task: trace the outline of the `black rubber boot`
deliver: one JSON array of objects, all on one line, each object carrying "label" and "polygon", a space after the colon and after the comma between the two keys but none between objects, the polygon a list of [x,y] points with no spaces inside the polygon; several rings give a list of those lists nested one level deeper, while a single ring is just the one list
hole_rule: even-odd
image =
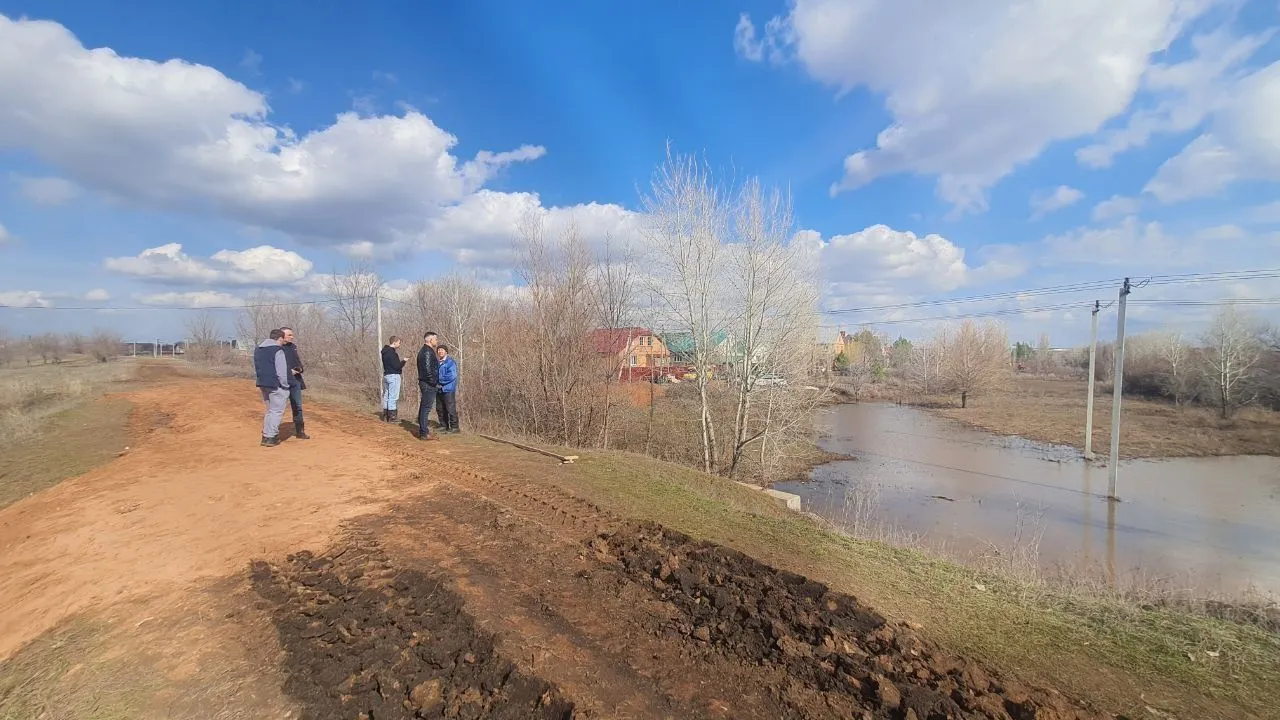
[{"label": "black rubber boot", "polygon": [[294,437],[298,439],[305,440],[311,439],[310,436],[305,433],[304,421],[298,420],[294,424]]},{"label": "black rubber boot", "polygon": [[394,423],[398,422],[398,410],[388,410],[388,422]]},{"label": "black rubber boot", "polygon": [[390,410],[384,408],[381,412],[381,420],[384,422],[390,422]]},{"label": "black rubber boot", "polygon": [[267,447],[274,447],[279,445],[279,441],[278,436],[272,437],[263,436],[261,441],[261,445]]}]

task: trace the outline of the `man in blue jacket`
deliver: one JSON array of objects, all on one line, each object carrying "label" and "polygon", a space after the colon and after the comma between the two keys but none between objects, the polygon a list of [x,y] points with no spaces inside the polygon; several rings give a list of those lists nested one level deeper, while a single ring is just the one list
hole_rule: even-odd
[{"label": "man in blue jacket", "polygon": [[260,391],[266,410],[263,422],[261,445],[271,447],[279,445],[279,429],[286,403],[288,402],[290,389],[290,375],[284,351],[282,347],[284,333],[278,329],[273,329],[269,335],[269,339],[263,341],[255,348],[253,358],[256,384]]},{"label": "man in blue jacket", "polygon": [[436,332],[425,332],[423,346],[417,355],[416,364],[420,394],[420,401],[418,414],[419,440],[434,440],[435,436],[430,434],[428,423],[431,410],[439,390],[439,362],[436,350],[438,341]]},{"label": "man in blue jacket", "polygon": [[450,356],[448,346],[442,344],[437,347],[437,356],[439,360],[439,390],[436,400],[436,404],[439,421],[443,432],[450,433],[459,433],[456,400],[457,378],[458,378],[456,361]]}]

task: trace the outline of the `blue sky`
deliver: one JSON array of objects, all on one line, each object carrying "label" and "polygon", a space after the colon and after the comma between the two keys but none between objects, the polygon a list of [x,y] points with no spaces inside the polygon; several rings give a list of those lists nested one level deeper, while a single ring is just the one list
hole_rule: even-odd
[{"label": "blue sky", "polygon": [[[498,285],[513,283],[515,225],[526,212],[577,225],[590,237],[639,235],[638,197],[669,141],[677,151],[703,153],[715,168],[791,189],[799,231],[822,252],[824,302],[829,309],[882,305],[1118,277],[1280,267],[1280,8],[1274,0],[976,1],[961,9],[940,0],[809,0],[727,3],[676,1],[625,4],[590,2],[367,3],[357,8],[299,2],[131,2],[123,7],[74,0],[0,1],[0,305],[189,306],[233,304],[257,289],[303,298],[352,257],[370,257],[387,280],[412,280],[461,270]],[[51,322],[81,330],[102,324],[149,335],[180,333],[184,311],[0,310],[0,324],[25,333]],[[1280,283],[1264,280],[1165,287],[1159,298],[1277,297]],[[1065,341],[1078,341],[1088,315],[1069,310],[1010,320],[1014,336],[1048,330]],[[1207,309],[1169,314],[1150,306],[1134,315],[1137,328],[1202,322]],[[832,324],[937,315],[936,309],[829,317]]]}]

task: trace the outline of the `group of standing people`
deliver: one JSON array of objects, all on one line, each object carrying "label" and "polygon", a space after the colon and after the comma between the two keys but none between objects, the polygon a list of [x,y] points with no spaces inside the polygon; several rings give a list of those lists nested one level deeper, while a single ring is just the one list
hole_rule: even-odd
[{"label": "group of standing people", "polygon": [[[436,407],[441,433],[459,433],[456,399],[458,376],[456,361],[451,357],[448,345],[440,344],[436,332],[426,332],[416,358],[416,365],[420,398],[417,422],[418,426],[417,437],[421,440],[432,440],[437,437],[431,433],[428,422],[432,407]],[[409,360],[399,357],[400,337],[392,335],[382,350],[383,380],[383,421],[398,422],[398,401],[401,390],[403,369]]]},{"label": "group of standing people", "polygon": [[[269,337],[256,346],[253,353],[255,379],[265,407],[261,444],[270,448],[280,444],[280,429],[286,404],[292,407],[293,437],[305,440],[311,437],[306,433],[303,409],[304,369],[291,327],[270,330]],[[459,370],[447,346],[439,343],[436,332],[427,332],[416,361],[420,394],[417,437],[422,440],[435,440],[437,435],[430,433],[428,422],[432,406],[437,409],[441,433],[459,433],[456,397]],[[408,360],[399,357],[400,337],[392,335],[381,351],[383,374],[382,419],[387,422],[398,422],[397,406],[401,388],[403,369]]]},{"label": "group of standing people", "polygon": [[290,404],[292,411],[294,437],[305,440],[311,437],[305,432],[302,393],[305,388],[304,369],[291,327],[270,330],[268,339],[262,341],[254,350],[254,368],[256,383],[266,407],[263,424],[261,445],[271,447],[280,444],[279,432],[286,403]]}]

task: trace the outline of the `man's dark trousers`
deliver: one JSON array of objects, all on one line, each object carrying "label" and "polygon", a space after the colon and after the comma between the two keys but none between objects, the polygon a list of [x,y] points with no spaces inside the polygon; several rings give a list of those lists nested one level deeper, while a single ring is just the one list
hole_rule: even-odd
[{"label": "man's dark trousers", "polygon": [[295,432],[304,430],[304,419],[302,401],[302,395],[303,387],[297,379],[297,376],[292,376],[289,389],[289,398]]},{"label": "man's dark trousers", "polygon": [[440,424],[445,431],[458,431],[458,419],[456,405],[456,392],[442,392],[438,393],[436,400],[436,407]]},{"label": "man's dark trousers", "polygon": [[418,382],[421,397],[418,414],[419,436],[426,437],[429,435],[428,420],[437,395],[437,387],[433,384]]}]

